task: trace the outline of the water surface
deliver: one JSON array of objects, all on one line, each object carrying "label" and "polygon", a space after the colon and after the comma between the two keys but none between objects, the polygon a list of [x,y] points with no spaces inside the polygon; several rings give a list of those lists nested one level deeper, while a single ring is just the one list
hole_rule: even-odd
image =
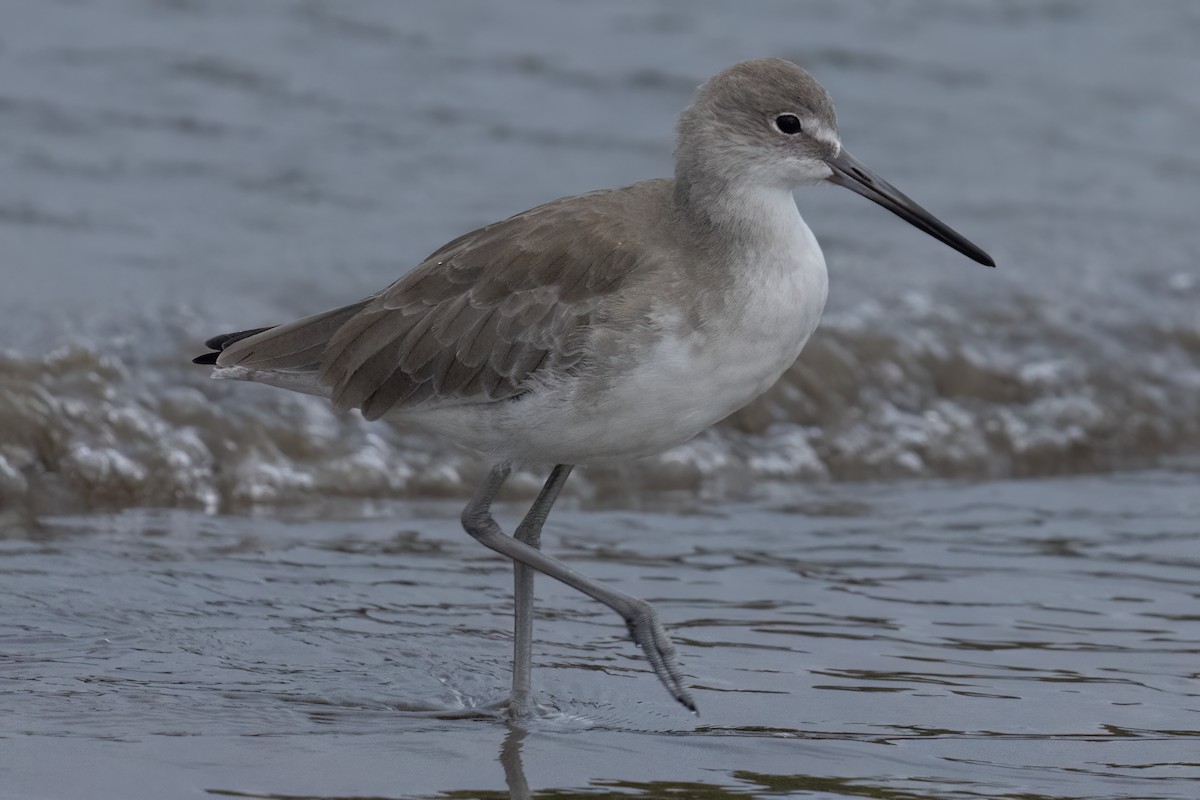
[{"label": "water surface", "polygon": [[[976,484],[836,485],[750,506],[704,506],[691,514],[564,509],[552,519],[544,545],[579,570],[655,603],[673,634],[701,714],[695,718],[668,698],[609,610],[549,580],[539,582],[534,679],[547,715],[518,732],[488,718],[440,719],[503,698],[509,678],[510,567],[459,530],[456,504],[433,502],[387,506],[371,520],[274,520],[156,511],[46,520],[40,529],[0,543],[0,638],[6,651],[0,676],[5,797],[501,797],[524,780],[536,796],[976,798],[1193,798],[1200,780],[1197,674],[1200,646],[1195,473],[1146,472],[1105,477]],[[500,517],[511,525],[522,506],[507,504]]]}]

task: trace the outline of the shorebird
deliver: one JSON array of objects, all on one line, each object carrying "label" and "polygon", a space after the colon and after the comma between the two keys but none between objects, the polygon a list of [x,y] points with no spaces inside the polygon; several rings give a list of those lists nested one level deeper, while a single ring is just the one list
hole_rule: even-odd
[{"label": "shorebird", "polygon": [[[691,711],[696,708],[670,639],[651,604],[591,579],[540,550],[540,531],[573,466],[644,457],[679,445],[759,396],[794,362],[817,325],[827,298],[827,269],[821,248],[798,212],[792,189],[828,181],[863,195],[980,264],[995,266],[988,255],[857,161],[842,147],[830,96],[807,71],[787,61],[771,58],[738,63],[704,83],[678,120],[675,179],[656,179],[553,201],[453,239],[386,289],[363,300],[290,323],[216,336],[196,363],[214,365],[213,378],[247,380],[326,397],[340,410],[359,409],[366,419],[401,420],[484,455],[492,468],[462,513],[462,526],[475,540],[514,561],[514,668],[507,713],[518,717],[532,712],[531,663],[534,571],[552,576],[619,613],[669,694]],[[511,537],[503,532],[489,510],[514,463],[554,465],[540,493]]]}]

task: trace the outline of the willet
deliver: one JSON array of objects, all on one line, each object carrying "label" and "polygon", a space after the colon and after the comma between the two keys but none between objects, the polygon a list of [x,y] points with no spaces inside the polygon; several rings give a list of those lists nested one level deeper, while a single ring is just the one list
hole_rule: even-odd
[{"label": "willet", "polygon": [[[520,716],[531,711],[533,571],[544,572],[617,611],[672,697],[696,710],[672,644],[652,605],[580,574],[540,550],[540,529],[574,465],[643,457],[681,444],[765,392],[795,360],[817,325],[828,294],[823,252],[797,210],[792,189],[829,180],[872,200],[977,262],[993,267],[992,258],[858,162],[842,148],[830,98],[807,71],[781,59],[740,62],[706,82],[679,119],[675,176],[556,200],[452,240],[389,287],[359,302],[283,325],[216,336],[196,362],[216,365],[212,377],[253,381],[328,397],[338,409],[360,409],[365,419],[400,419],[485,455],[493,467],[462,513],[462,525],[477,541],[515,561],[514,664],[509,713]],[[512,537],[504,534],[489,511],[514,462],[553,465],[544,487]]]}]

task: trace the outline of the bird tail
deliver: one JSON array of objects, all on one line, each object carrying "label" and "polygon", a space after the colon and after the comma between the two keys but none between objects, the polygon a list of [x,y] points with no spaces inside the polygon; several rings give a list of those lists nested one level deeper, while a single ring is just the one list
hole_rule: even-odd
[{"label": "bird tail", "polygon": [[318,369],[325,349],[337,330],[366,305],[367,299],[347,306],[314,315],[283,325],[252,329],[223,334],[206,340],[205,346],[213,350],[193,359],[193,363],[223,367],[243,367],[257,371],[314,371]]}]

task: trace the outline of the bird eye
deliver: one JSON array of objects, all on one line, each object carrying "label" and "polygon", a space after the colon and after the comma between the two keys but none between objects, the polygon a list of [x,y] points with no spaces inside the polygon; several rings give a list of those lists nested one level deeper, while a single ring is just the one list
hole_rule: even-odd
[{"label": "bird eye", "polygon": [[792,135],[802,132],[802,127],[799,118],[791,113],[778,116],[775,120],[775,125],[782,133]]}]

